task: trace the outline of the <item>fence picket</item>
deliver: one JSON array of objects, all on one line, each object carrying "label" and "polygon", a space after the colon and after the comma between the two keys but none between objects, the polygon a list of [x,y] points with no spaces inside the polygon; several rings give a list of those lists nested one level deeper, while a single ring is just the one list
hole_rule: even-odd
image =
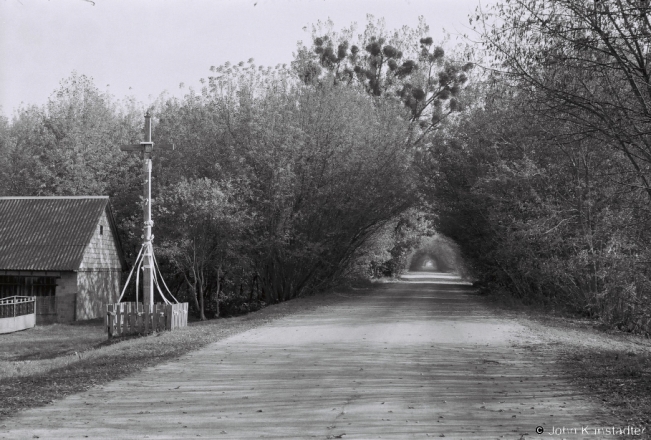
[{"label": "fence picket", "polygon": [[136,311],[135,309],[136,316],[136,320],[135,331],[140,334],[142,333],[142,311],[140,303],[136,303]]},{"label": "fence picket", "polygon": [[129,325],[130,313],[129,315],[130,310],[129,303],[123,303],[123,321],[122,334],[125,335],[129,333]]},{"label": "fence picket", "polygon": [[114,320],[112,315],[114,312],[114,304],[107,304],[107,320],[106,324],[107,324],[109,338],[112,338],[114,335],[113,326]]},{"label": "fence picket", "polygon": [[123,333],[124,325],[124,321],[123,312],[124,308],[123,304],[118,304],[116,310],[116,329],[117,335],[121,337]]},{"label": "fence picket", "polygon": [[125,303],[121,304],[121,336],[123,336],[127,333],[128,319],[128,311],[127,306]]},{"label": "fence picket", "polygon": [[152,306],[151,304],[149,305],[145,305],[145,312],[146,321],[145,334],[150,334],[152,331],[152,323],[151,318],[152,314],[151,312]]},{"label": "fence picket", "polygon": [[165,321],[165,328],[171,330],[173,330],[173,307],[170,303],[170,305],[165,305],[164,309],[165,309],[164,315]]},{"label": "fence picket", "polygon": [[165,329],[164,325],[164,304],[157,304],[157,315],[156,313],[158,331],[161,332]]},{"label": "fence picket", "polygon": [[135,324],[135,317],[134,310],[135,304],[133,303],[128,303],[129,315],[129,326],[128,333],[132,334],[134,332]]}]

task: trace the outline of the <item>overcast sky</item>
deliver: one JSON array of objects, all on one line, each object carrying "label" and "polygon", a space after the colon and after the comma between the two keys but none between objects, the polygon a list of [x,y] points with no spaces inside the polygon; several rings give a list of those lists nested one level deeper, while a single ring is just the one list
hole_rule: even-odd
[{"label": "overcast sky", "polygon": [[[367,12],[386,19],[388,30],[405,25],[416,27],[419,15],[425,16],[435,42],[444,37],[443,29],[453,35],[468,33],[468,14],[474,10],[480,0],[95,0],[94,4],[85,0],[0,0],[0,105],[4,115],[9,116],[21,103],[42,105],[62,80],[74,71],[92,77],[98,87],[120,98],[130,95],[148,105],[164,90],[180,96],[179,83],[197,87],[199,78],[208,77],[210,66],[254,58],[257,65],[273,65],[290,62],[298,40],[308,41],[310,25],[320,20],[332,19],[338,29],[357,21],[360,32],[364,28]],[[493,0],[482,0],[483,6]]]}]

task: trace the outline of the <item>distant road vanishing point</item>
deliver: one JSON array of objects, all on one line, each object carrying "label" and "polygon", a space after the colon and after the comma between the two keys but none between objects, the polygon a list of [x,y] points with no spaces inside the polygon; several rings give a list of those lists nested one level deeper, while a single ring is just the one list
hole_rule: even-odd
[{"label": "distant road vanishing point", "polygon": [[[599,409],[582,393],[556,373],[551,359],[529,348],[541,343],[537,335],[514,319],[496,317],[468,285],[454,275],[431,273],[407,273],[403,282],[378,284],[374,287],[340,294],[341,300],[308,312],[298,313],[236,335],[172,361],[42,407],[23,412],[2,422],[0,438],[17,439],[101,438],[106,439],[146,438],[155,439],[209,438],[226,439],[377,439],[391,439],[441,437],[464,439],[537,438],[536,427],[543,428],[546,436],[554,427],[600,426]],[[563,438],[582,438],[580,432]]]}]

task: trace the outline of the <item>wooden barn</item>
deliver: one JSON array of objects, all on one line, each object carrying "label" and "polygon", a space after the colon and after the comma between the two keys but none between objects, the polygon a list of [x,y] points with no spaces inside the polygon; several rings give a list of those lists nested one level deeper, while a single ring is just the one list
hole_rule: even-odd
[{"label": "wooden barn", "polygon": [[36,323],[65,322],[103,317],[106,313],[106,304],[116,302],[120,293],[121,278],[126,265],[107,196],[82,196],[78,197],[0,197],[0,299],[17,295],[36,296]]}]

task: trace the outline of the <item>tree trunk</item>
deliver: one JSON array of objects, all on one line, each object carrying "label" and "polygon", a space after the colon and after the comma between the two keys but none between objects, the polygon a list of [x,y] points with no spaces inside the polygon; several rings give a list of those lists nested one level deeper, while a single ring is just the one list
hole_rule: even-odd
[{"label": "tree trunk", "polygon": [[215,317],[219,317],[220,316],[219,297],[221,286],[220,271],[221,273],[221,264],[217,269],[217,284],[215,298]]},{"label": "tree trunk", "polygon": [[205,304],[204,291],[202,283],[198,283],[199,287],[199,291],[198,294],[200,302],[199,306],[200,306],[199,310],[200,314],[200,318],[201,322],[206,320],[205,313]]},{"label": "tree trunk", "polygon": [[251,284],[251,286],[249,294],[249,301],[251,302],[253,299],[254,292],[255,290],[257,274],[253,277]]},{"label": "tree trunk", "polygon": [[194,284],[190,281],[185,273],[183,273],[183,275],[188,286],[190,291],[192,292],[192,296],[193,304],[196,310],[199,312],[201,320],[205,320],[205,316],[203,314],[203,310],[202,306],[200,306],[197,295],[196,282]]}]

